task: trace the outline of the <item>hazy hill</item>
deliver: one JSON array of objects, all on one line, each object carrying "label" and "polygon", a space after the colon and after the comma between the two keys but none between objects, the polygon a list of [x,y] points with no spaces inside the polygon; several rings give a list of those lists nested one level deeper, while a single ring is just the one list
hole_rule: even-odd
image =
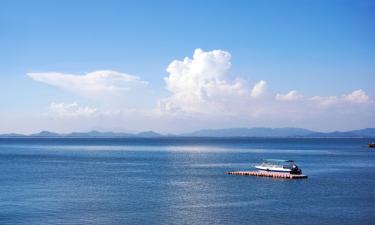
[{"label": "hazy hill", "polygon": [[255,128],[239,128],[217,129],[206,129],[179,135],[164,135],[151,131],[142,132],[135,134],[127,133],[105,132],[96,131],[84,132],[74,132],[67,134],[61,134],[47,131],[43,131],[35,134],[27,135],[17,134],[13,133],[0,135],[0,137],[7,138],[26,138],[30,137],[47,138],[65,138],[63,137],[72,138],[129,138],[133,137],[146,138],[171,137],[299,137],[322,138],[332,138],[336,137],[340,138],[347,137],[375,137],[375,128],[367,128],[358,130],[346,131],[322,132],[317,132],[301,128],[266,128],[259,127]]},{"label": "hazy hill", "polygon": [[59,137],[60,135],[60,134],[52,132],[46,131],[41,131],[41,132],[34,134],[29,135],[29,136],[34,137]]},{"label": "hazy hill", "polygon": [[129,137],[133,136],[133,134],[125,133],[106,132],[95,131],[92,131],[88,132],[73,132],[69,134],[63,135],[65,137],[74,137],[79,138],[79,137],[83,138],[87,137],[88,138],[100,137],[102,138],[109,137],[107,138],[116,137]]},{"label": "hazy hill", "polygon": [[326,133],[320,132],[315,132],[311,134],[307,135],[307,137],[375,137],[375,128],[364,128],[366,129],[355,130],[342,132],[338,131],[330,132]]},{"label": "hazy hill", "polygon": [[140,137],[160,137],[164,136],[160,134],[152,131],[148,131],[144,132],[141,132],[133,136]]}]

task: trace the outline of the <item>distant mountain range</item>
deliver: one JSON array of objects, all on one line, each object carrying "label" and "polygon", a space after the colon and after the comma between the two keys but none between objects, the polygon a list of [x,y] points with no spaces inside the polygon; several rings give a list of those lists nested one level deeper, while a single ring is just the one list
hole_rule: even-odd
[{"label": "distant mountain range", "polygon": [[351,137],[355,138],[364,137],[375,137],[375,128],[369,128],[357,130],[345,131],[323,132],[318,132],[300,128],[265,128],[260,127],[256,128],[238,128],[216,129],[206,129],[178,135],[164,135],[151,131],[147,131],[134,134],[130,133],[112,132],[102,132],[98,131],[82,132],[74,132],[67,134],[61,134],[47,131],[43,131],[35,134],[27,135],[11,133],[9,134],[1,134],[0,137],[5,138],[30,138],[34,137],[43,138],[150,138],[173,137],[285,137],[308,138],[329,138],[340,137],[338,138]]},{"label": "distant mountain range", "polygon": [[371,137],[375,137],[375,128],[369,128],[357,130],[347,131],[322,132],[318,132],[300,128],[264,128],[260,127],[258,128],[232,128],[226,129],[200,130],[192,133],[184,134],[185,136],[202,137],[312,137]]},{"label": "distant mountain range", "polygon": [[184,136],[192,136],[197,137],[195,136],[210,137],[286,137],[305,136],[314,132],[306,129],[298,128],[229,128],[227,129],[208,129],[200,130],[195,132],[184,134]]},{"label": "distant mountain range", "polygon": [[98,131],[82,132],[74,132],[66,134],[62,134],[46,131],[41,131],[41,132],[29,135],[17,134],[13,133],[7,134],[0,134],[0,139],[1,137],[18,138],[23,138],[21,137],[28,138],[36,137],[39,138],[129,138],[133,137],[148,138],[162,137],[163,135],[157,133],[152,131],[147,131],[134,134],[130,133],[112,132],[102,132]]}]

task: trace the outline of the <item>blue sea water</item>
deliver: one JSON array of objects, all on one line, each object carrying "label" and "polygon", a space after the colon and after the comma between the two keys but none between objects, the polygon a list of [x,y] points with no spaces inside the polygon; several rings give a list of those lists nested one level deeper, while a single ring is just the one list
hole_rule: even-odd
[{"label": "blue sea water", "polygon": [[[368,139],[293,139],[229,138],[223,139],[201,138],[122,139],[121,139],[4,139],[0,140],[0,224],[204,224],[301,224],[375,224],[375,151],[367,148]],[[310,178],[302,180],[292,180],[226,175],[226,171],[247,170],[263,159],[294,159]]]}]

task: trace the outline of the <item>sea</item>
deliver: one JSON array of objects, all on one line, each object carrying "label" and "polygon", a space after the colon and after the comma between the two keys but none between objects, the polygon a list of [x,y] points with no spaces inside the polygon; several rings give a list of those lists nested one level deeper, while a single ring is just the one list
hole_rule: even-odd
[{"label": "sea", "polygon": [[[25,224],[29,225],[44,224],[214,224],[239,224],[270,225],[285,224],[314,225],[375,224],[375,150],[366,146],[372,139],[318,138],[169,138],[109,138],[105,139],[91,138],[0,138],[0,224]],[[255,165],[265,159],[280,159],[295,160],[309,179],[292,180],[261,177],[227,175],[227,171],[252,170]]]}]

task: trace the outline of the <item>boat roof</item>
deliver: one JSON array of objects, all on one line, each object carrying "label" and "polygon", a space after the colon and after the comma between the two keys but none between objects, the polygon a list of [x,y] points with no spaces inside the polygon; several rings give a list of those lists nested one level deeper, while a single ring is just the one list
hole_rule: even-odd
[{"label": "boat roof", "polygon": [[278,159],[266,159],[263,161],[268,162],[294,162],[294,160],[290,160]]}]

